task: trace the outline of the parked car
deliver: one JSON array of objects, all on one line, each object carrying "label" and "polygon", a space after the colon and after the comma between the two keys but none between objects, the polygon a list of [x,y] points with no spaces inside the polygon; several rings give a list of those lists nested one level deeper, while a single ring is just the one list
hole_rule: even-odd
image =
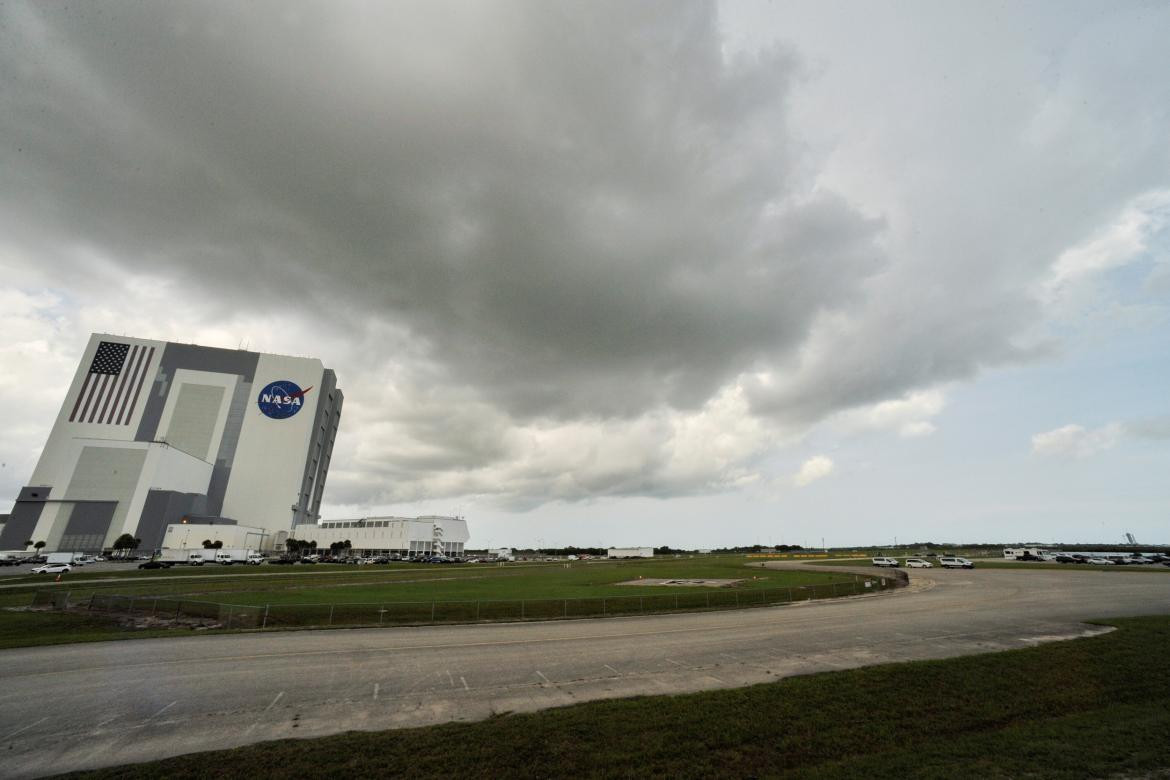
[{"label": "parked car", "polygon": [[269,560],[269,564],[280,565],[291,565],[296,562],[294,559],[281,557],[283,558],[278,558]]},{"label": "parked car", "polygon": [[1113,565],[1113,563],[1110,559],[1101,557],[1093,557],[1088,559],[1087,563],[1094,565]]},{"label": "parked car", "polygon": [[872,565],[882,567],[897,567],[899,564],[898,559],[889,557],[879,556],[871,558]]},{"label": "parked car", "polygon": [[156,561],[150,560],[138,565],[138,569],[167,569],[171,568],[172,563],[164,561]]},{"label": "parked car", "polygon": [[1083,562],[1075,556],[1060,554],[1055,556],[1056,562],[1061,563],[1078,563]]},{"label": "parked car", "polygon": [[906,567],[911,568],[932,568],[934,564],[921,558],[907,558],[905,564]]},{"label": "parked car", "polygon": [[974,569],[974,563],[967,559],[955,556],[945,556],[939,559],[940,565],[944,568],[957,568]]},{"label": "parked car", "polygon": [[70,564],[59,563],[57,564],[46,564],[36,567],[31,570],[31,573],[38,574],[44,574],[65,573],[70,572],[72,568]]}]

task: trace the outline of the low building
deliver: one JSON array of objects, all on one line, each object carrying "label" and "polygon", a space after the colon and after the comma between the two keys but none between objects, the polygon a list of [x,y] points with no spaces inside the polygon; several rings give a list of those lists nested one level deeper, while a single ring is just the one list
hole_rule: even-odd
[{"label": "low building", "polygon": [[[294,527],[291,537],[301,541],[315,541],[318,550],[328,550],[332,543],[349,541],[349,554],[361,556],[374,555],[400,555],[414,557],[439,554],[462,558],[469,536],[466,519],[459,517],[423,516],[418,518],[378,517],[299,524]],[[279,551],[284,549],[284,538],[278,538],[274,548]]]},{"label": "low building", "polygon": [[654,554],[652,547],[634,547],[632,548],[608,548],[606,557],[612,559],[617,558],[652,558]]},{"label": "low building", "polygon": [[166,550],[194,550],[203,549],[205,541],[210,543],[221,542],[221,548],[233,548],[270,551],[274,548],[274,535],[262,528],[219,521],[214,523],[185,522],[167,525],[163,540],[162,548]]}]

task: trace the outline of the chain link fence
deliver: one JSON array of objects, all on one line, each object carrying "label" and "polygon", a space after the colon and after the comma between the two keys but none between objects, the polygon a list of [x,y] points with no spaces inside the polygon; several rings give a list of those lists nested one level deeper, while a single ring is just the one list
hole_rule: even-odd
[{"label": "chain link fence", "polygon": [[38,591],[33,598],[33,607],[83,610],[140,619],[178,622],[228,629],[302,627],[407,625],[562,619],[747,608],[862,594],[904,586],[909,580],[902,571],[880,576],[857,576],[852,581],[768,589],[714,589],[701,592],[686,590],[656,594],[583,598],[312,604],[280,604],[244,605],[162,597],[93,594],[71,602],[69,591]]}]

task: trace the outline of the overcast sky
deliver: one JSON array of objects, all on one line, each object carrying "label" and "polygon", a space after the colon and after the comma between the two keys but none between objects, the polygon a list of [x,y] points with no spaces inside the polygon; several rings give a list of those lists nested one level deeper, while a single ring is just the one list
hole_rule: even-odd
[{"label": "overcast sky", "polygon": [[323,509],[326,518],[433,512],[467,515],[475,545],[828,543],[837,545],[912,541],[1123,541],[1170,543],[1170,4],[1163,2],[597,2],[38,2],[0,2],[0,404],[9,413],[0,447],[0,511],[28,479],[91,331],[319,357],[337,372],[347,400]]}]

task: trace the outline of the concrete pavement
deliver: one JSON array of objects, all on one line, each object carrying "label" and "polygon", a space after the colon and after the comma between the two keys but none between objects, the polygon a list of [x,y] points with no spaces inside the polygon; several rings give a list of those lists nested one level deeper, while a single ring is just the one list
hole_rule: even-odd
[{"label": "concrete pavement", "polygon": [[527,711],[601,698],[704,690],[764,682],[786,676],[894,661],[947,657],[1012,648],[1094,633],[1082,619],[1170,612],[1170,577],[1146,573],[977,570],[914,573],[910,588],[887,594],[736,611],[540,623],[201,636],[0,651],[0,775],[26,777],[139,761],[278,738],[319,736],[354,729],[383,729],[480,718],[505,711]]}]

